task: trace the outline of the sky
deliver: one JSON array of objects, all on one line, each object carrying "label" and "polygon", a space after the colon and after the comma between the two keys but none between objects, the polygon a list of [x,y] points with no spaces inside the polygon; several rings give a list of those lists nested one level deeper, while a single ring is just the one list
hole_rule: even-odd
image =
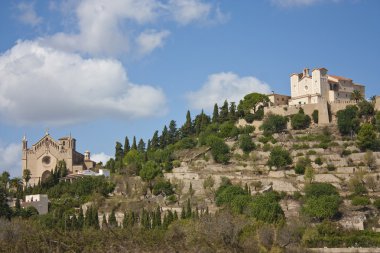
[{"label": "sky", "polygon": [[0,171],[9,171],[12,176],[21,176],[21,140],[25,133],[29,147],[42,138],[47,130],[54,139],[72,134],[77,140],[77,149],[80,153],[90,149],[93,160],[104,161],[113,156],[116,141],[124,142],[125,137],[148,140],[155,130],[159,131],[173,119],[179,127],[185,120],[186,111],[190,110],[193,116],[203,109],[210,114],[215,101],[220,104],[225,100],[238,102],[245,95],[252,92],[290,94],[289,74],[301,72],[303,68],[325,67],[332,74],[348,77],[366,86],[366,97],[380,94],[379,70],[380,48],[380,0],[143,0],[34,0],[30,1],[2,0],[0,4]]}]

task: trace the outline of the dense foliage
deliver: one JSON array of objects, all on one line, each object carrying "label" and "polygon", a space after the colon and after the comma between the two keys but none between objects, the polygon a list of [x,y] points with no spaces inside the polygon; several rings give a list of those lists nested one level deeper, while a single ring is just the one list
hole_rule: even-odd
[{"label": "dense foliage", "polygon": [[273,114],[269,113],[270,114],[266,115],[262,124],[260,127],[261,131],[262,129],[264,133],[264,135],[270,135],[274,133],[279,133],[283,131],[287,128],[287,124],[288,120],[287,118],[280,115]]}]

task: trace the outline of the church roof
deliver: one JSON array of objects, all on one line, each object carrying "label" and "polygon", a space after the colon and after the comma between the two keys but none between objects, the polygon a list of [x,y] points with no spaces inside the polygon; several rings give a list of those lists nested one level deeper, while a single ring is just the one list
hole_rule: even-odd
[{"label": "church roof", "polygon": [[339,80],[346,81],[351,81],[353,80],[345,77],[332,75],[328,75],[328,77],[330,77],[339,81]]}]

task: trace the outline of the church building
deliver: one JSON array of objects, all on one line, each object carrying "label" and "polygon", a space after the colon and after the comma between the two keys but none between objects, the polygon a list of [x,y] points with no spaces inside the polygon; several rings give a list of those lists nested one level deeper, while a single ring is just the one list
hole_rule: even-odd
[{"label": "church building", "polygon": [[310,76],[309,69],[306,68],[302,73],[298,73],[292,74],[290,78],[291,86],[291,98],[289,101],[289,105],[309,104],[316,104],[322,102],[336,103],[351,101],[351,95],[354,90],[358,90],[364,97],[366,88],[362,85],[354,83],[352,79],[328,74],[328,70],[325,68],[319,68],[313,69]]},{"label": "church building", "polygon": [[76,139],[70,136],[61,138],[57,141],[52,138],[48,132],[42,138],[29,149],[25,135],[22,141],[22,172],[26,169],[30,170],[31,176],[29,183],[31,185],[37,184],[40,179],[42,181],[48,178],[52,170],[54,170],[59,161],[65,161],[68,172],[77,174],[85,170],[91,169],[95,167],[95,162],[91,161],[89,150],[82,154],[76,151]]}]

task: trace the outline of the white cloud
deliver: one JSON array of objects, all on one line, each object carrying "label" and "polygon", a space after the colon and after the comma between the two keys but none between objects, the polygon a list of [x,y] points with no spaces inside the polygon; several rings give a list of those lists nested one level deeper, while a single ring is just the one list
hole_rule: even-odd
[{"label": "white cloud", "polygon": [[138,49],[141,55],[149,54],[150,53],[155,49],[163,46],[164,42],[164,39],[169,36],[170,32],[166,30],[162,31],[149,30],[142,33],[138,36],[136,40],[136,44],[137,44],[139,49]]},{"label": "white cloud", "polygon": [[18,43],[4,54],[0,56],[0,116],[4,119],[20,125],[33,124],[64,125],[105,117],[119,117],[130,118],[160,115],[166,112],[166,98],[161,89],[146,85],[136,85],[129,81],[125,70],[119,61],[111,59],[85,59],[77,54],[64,52],[51,48],[41,46],[38,42],[23,41]]},{"label": "white cloud", "polygon": [[19,21],[25,24],[29,25],[33,27],[39,25],[42,21],[43,19],[37,15],[37,14],[34,8],[34,4],[33,2],[31,3],[22,2],[16,5],[16,9],[18,10],[19,14],[17,17]]},{"label": "white cloud", "polygon": [[91,160],[96,162],[97,163],[102,162],[104,166],[108,160],[114,157],[111,157],[113,156],[108,155],[103,152],[95,154],[93,154],[91,156]]},{"label": "white cloud", "polygon": [[[168,31],[157,32],[154,35],[142,33],[136,40],[134,29],[128,29],[136,25],[141,25],[154,27],[160,21],[173,20],[182,25],[187,25],[193,22],[224,22],[227,16],[220,11],[219,7],[214,4],[206,3],[200,0],[171,0],[167,1],[161,0],[82,0],[75,8],[76,32],[71,33],[63,32],[42,38],[41,41],[46,45],[68,51],[77,52],[98,56],[116,56],[130,52],[134,52],[135,46],[141,54],[141,50],[148,52],[152,52],[155,48],[163,46],[163,39],[169,35]],[[60,7],[67,17],[68,15],[66,5],[61,4]],[[58,9],[57,4],[51,4],[51,9]],[[72,1],[69,1],[71,7],[73,7]]]},{"label": "white cloud", "polygon": [[284,7],[303,6],[308,6],[319,3],[326,2],[332,2],[336,3],[342,1],[340,0],[271,0],[273,4],[277,5],[278,6]]},{"label": "white cloud", "polygon": [[50,46],[70,51],[86,53],[99,56],[108,55],[114,56],[118,54],[127,52],[130,47],[130,43],[126,32],[122,30],[122,25],[127,21],[131,21],[139,24],[143,24],[151,22],[155,20],[161,8],[159,2],[152,0],[115,0],[111,1],[101,0],[82,0],[78,5],[75,11],[78,29],[78,33],[68,34],[70,33],[58,33],[52,36],[42,39],[43,42]]},{"label": "white cloud", "polygon": [[21,176],[21,142],[19,143],[13,143],[5,144],[1,142],[0,143],[0,174],[4,171],[8,171],[10,173],[11,177],[20,176]]},{"label": "white cloud", "polygon": [[179,23],[183,25],[189,24],[190,23],[194,21],[205,19],[209,16],[210,12],[212,9],[212,5],[198,0],[170,0],[169,3],[169,8],[171,11],[175,20]]},{"label": "white cloud", "polygon": [[250,76],[245,77],[241,77],[231,72],[223,72],[210,75],[207,80],[204,84],[198,91],[194,91],[187,94],[187,98],[192,108],[209,110],[213,108],[214,104],[217,103],[220,105],[227,99],[230,102],[239,102],[245,95],[253,92],[264,93],[269,93],[270,89],[269,85],[261,81],[254,77]]}]

